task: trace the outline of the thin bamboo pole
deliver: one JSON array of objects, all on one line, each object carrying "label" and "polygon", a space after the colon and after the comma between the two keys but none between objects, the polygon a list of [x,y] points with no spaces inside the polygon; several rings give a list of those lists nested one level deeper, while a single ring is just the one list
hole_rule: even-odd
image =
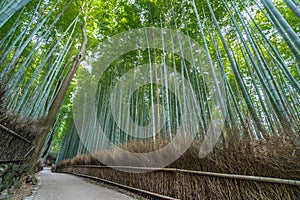
[{"label": "thin bamboo pole", "polygon": [[270,183],[283,184],[300,186],[300,181],[298,180],[285,179],[269,177],[255,176],[232,174],[221,173],[202,171],[198,171],[182,169],[172,168],[154,168],[142,167],[122,166],[108,166],[88,165],[73,165],[71,166],[67,166],[66,168],[70,167],[74,167],[95,168],[107,168],[124,169],[128,169],[150,171],[171,172],[187,173],[192,174],[200,175],[217,177],[233,179],[247,180],[251,181],[266,182]]}]

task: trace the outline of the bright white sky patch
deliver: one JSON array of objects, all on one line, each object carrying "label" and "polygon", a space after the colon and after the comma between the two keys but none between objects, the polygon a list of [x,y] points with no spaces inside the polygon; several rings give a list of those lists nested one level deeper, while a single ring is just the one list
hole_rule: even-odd
[{"label": "bright white sky patch", "polygon": [[92,71],[92,66],[91,65],[86,62],[88,61],[82,61],[82,66],[83,68],[88,70],[89,73],[93,72]]}]

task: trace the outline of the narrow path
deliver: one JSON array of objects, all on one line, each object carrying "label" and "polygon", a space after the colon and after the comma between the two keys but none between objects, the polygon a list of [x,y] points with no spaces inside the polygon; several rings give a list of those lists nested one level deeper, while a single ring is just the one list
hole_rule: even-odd
[{"label": "narrow path", "polygon": [[103,200],[131,200],[132,198],[123,194],[117,192],[85,181],[80,178],[71,175],[65,174],[55,173],[51,173],[50,168],[44,168],[39,174],[41,178],[41,185],[38,190],[33,200]]}]

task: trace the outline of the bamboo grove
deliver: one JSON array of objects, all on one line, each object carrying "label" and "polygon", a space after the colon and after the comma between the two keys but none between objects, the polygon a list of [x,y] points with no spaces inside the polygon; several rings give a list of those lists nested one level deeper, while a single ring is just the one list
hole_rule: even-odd
[{"label": "bamboo grove", "polygon": [[[81,27],[85,22],[88,40],[86,52],[80,67],[73,78],[55,122],[45,141],[44,154],[52,147],[56,152],[61,142],[58,161],[73,157],[78,153],[87,153],[88,149],[83,145],[87,143],[95,150],[108,148],[99,136],[92,135],[93,120],[98,120],[107,135],[114,144],[127,144],[137,139],[133,134],[129,135],[116,124],[110,105],[112,92],[117,83],[125,73],[130,72],[130,76],[122,84],[130,86],[130,82],[139,72],[135,66],[151,63],[159,63],[157,67],[151,66],[146,71],[155,77],[153,81],[135,90],[128,104],[129,114],[136,123],[145,126],[150,123],[151,117],[163,104],[165,109],[159,117],[165,118],[164,124],[153,122],[155,127],[161,130],[158,134],[153,133],[150,138],[151,142],[159,144],[161,140],[171,140],[176,134],[176,128],[185,121],[180,122],[180,116],[184,111],[185,95],[171,91],[168,87],[160,82],[167,73],[179,74],[187,80],[195,93],[195,100],[201,109],[193,121],[198,124],[197,139],[203,140],[213,114],[212,88],[200,69],[171,52],[151,48],[129,52],[115,60],[103,74],[100,82],[94,81],[98,89],[96,106],[97,119],[89,118],[89,111],[82,113],[83,119],[88,121],[84,141],[78,135],[72,115],[74,100],[81,97],[78,89],[95,65],[98,53],[102,51],[99,44],[117,34],[131,29],[147,27],[167,28],[186,35],[198,42],[201,47],[209,69],[213,69],[214,81],[222,88],[226,115],[221,137],[218,142],[221,146],[235,146],[241,141],[267,140],[275,135],[291,139],[295,147],[299,149],[300,95],[300,70],[299,66],[300,56],[300,15],[299,2],[292,0],[279,1],[263,0],[197,0],[168,1],[124,0],[103,1],[99,0],[81,1],[43,0],[17,1],[1,1],[0,6],[0,56],[1,83],[5,85],[5,95],[1,101],[4,108],[14,114],[28,119],[37,120],[47,116],[70,70],[76,56],[80,49],[82,40]],[[127,116],[120,114],[118,119],[126,124],[130,121]],[[124,113],[126,107],[120,103],[119,108],[120,113]],[[124,90],[120,86],[118,91],[121,97]],[[175,84],[185,84],[174,80],[169,80]],[[131,131],[136,132],[133,128],[127,127]]]}]

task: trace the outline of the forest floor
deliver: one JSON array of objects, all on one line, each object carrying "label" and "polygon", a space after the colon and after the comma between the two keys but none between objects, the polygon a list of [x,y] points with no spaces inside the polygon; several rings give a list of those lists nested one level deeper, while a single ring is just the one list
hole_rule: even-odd
[{"label": "forest floor", "polygon": [[[25,182],[25,180],[24,179],[20,189],[15,190],[13,194],[10,194],[8,200],[33,200],[35,194],[38,188],[38,186],[37,185],[33,185]],[[36,176],[36,178],[39,179],[41,179],[37,177],[37,173]]]},{"label": "forest floor", "polygon": [[85,199],[94,200],[102,200],[100,199],[107,200],[125,200],[136,199],[127,195],[119,193],[118,191],[109,189],[86,181],[85,180],[71,175],[58,173],[51,173],[50,168],[44,168],[44,170],[39,173],[40,178],[41,176],[40,184],[39,188],[34,197],[33,200],[54,200],[58,199],[73,200],[87,200]]}]

